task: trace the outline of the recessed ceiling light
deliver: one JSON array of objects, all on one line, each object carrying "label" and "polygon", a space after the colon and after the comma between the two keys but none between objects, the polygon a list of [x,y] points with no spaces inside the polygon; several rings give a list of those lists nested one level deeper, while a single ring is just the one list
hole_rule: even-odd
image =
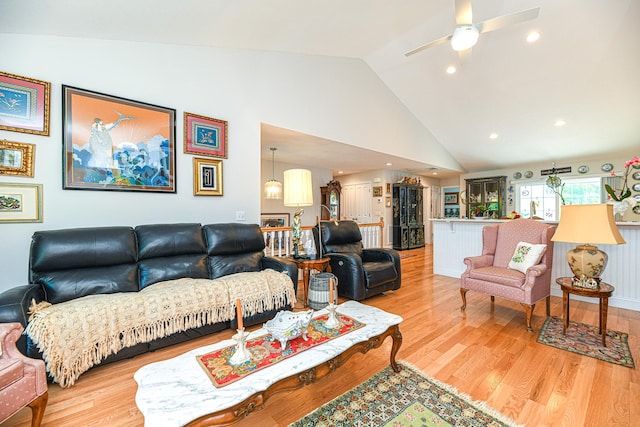
[{"label": "recessed ceiling light", "polygon": [[494,132],[490,134],[489,137],[491,139],[496,139],[498,138],[498,134]]},{"label": "recessed ceiling light", "polygon": [[393,164],[389,162],[388,163],[387,161],[386,166],[390,166]]},{"label": "recessed ceiling light", "polygon": [[434,172],[436,171],[432,172],[432,175],[438,175],[438,172]]},{"label": "recessed ceiling light", "polygon": [[456,67],[454,66],[449,66],[446,70],[446,71],[448,74],[452,74],[456,72]]},{"label": "recessed ceiling light", "polygon": [[532,32],[528,34],[526,40],[530,43],[537,41],[540,37],[540,34],[536,31],[532,31]]},{"label": "recessed ceiling light", "polygon": [[556,127],[560,127],[565,125],[566,123],[566,121],[562,119],[558,119],[554,124]]},{"label": "recessed ceiling light", "polygon": [[340,174],[341,174],[345,173],[341,170],[337,172]]}]

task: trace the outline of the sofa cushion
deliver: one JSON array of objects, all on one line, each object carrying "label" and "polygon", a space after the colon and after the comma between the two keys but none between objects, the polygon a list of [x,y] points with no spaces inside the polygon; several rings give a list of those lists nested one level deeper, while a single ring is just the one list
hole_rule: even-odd
[{"label": "sofa cushion", "polygon": [[139,271],[140,289],[159,282],[183,278],[205,279],[209,277],[207,261],[207,256],[204,254],[197,254],[193,255],[188,255],[156,258],[143,260],[138,263]]},{"label": "sofa cushion", "polygon": [[185,223],[183,224],[157,224],[136,226],[135,231],[138,242],[139,259],[142,260],[152,258],[165,257],[192,254],[205,254],[205,243],[201,225],[197,223]]},{"label": "sofa cushion", "polygon": [[49,302],[57,303],[92,294],[100,294],[118,292],[138,291],[137,262],[137,244],[133,227],[94,227],[84,228],[42,231],[35,232],[31,242],[29,278],[30,282],[41,285]]},{"label": "sofa cushion", "polygon": [[260,227],[256,224],[221,223],[222,224],[211,224],[203,226],[203,231],[205,236],[207,253],[211,256],[226,255],[243,254],[255,252],[262,252],[265,247],[265,242]]}]

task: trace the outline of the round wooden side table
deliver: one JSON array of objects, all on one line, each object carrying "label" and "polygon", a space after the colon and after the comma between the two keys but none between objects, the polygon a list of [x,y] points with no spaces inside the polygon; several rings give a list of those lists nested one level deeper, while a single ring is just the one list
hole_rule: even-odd
[{"label": "round wooden side table", "polygon": [[602,345],[606,347],[606,328],[608,308],[608,299],[612,294],[615,289],[613,286],[601,281],[598,287],[593,289],[573,286],[573,282],[571,277],[561,277],[556,279],[556,283],[561,287],[563,294],[563,334],[566,334],[566,329],[569,323],[569,295],[572,294],[586,297],[599,298],[599,332],[602,337]]},{"label": "round wooden side table", "polygon": [[290,257],[290,259],[294,261],[299,269],[303,270],[303,295],[304,307],[308,307],[308,291],[309,287],[310,271],[314,270],[331,272],[330,263],[330,258],[300,258]]}]

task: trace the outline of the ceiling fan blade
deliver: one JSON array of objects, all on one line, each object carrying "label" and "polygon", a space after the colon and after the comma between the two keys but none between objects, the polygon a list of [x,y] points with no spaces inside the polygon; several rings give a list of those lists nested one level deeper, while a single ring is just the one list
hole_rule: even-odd
[{"label": "ceiling fan blade", "polygon": [[455,0],[455,12],[456,24],[457,26],[464,25],[470,25],[473,23],[472,18],[473,20],[472,13],[471,0]]},{"label": "ceiling fan blade", "polygon": [[439,39],[437,39],[433,41],[419,47],[406,53],[405,54],[406,57],[410,56],[414,54],[435,46],[446,42],[452,38],[452,35],[448,35]]},{"label": "ceiling fan blade", "polygon": [[486,20],[476,25],[481,33],[493,31],[518,23],[537,18],[539,13],[540,8],[535,8],[527,10],[500,16]]}]

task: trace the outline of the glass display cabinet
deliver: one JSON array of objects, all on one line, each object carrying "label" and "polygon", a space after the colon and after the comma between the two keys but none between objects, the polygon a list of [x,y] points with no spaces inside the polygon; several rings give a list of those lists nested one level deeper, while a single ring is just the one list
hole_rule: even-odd
[{"label": "glass display cabinet", "polygon": [[411,249],[424,246],[423,202],[423,187],[418,184],[409,184],[399,183],[393,185],[393,215],[392,230],[393,248],[397,250],[402,250]]},{"label": "glass display cabinet", "polygon": [[466,179],[466,202],[467,210],[466,214],[468,218],[482,217],[491,218],[500,218],[506,216],[506,176],[497,176],[495,177]]}]

